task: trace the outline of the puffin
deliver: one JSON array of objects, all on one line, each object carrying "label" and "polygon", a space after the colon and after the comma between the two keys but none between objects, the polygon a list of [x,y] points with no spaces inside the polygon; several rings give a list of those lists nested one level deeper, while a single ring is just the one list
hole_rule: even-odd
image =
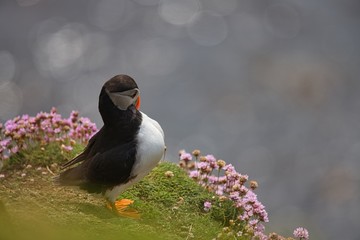
[{"label": "puffin", "polygon": [[90,193],[95,193],[103,195],[107,203],[107,207],[119,215],[133,217],[138,215],[136,210],[131,211],[128,207],[134,200],[125,199],[117,200],[118,196],[128,188],[139,181],[149,173],[158,163],[163,157],[165,150],[164,132],[159,123],[140,111],[140,91],[137,84],[134,79],[126,75],[116,75],[103,84],[99,97],[98,108],[104,124],[102,127],[89,141],[83,152],[71,160],[61,166],[62,171],[55,181],[62,186],[76,186]]}]

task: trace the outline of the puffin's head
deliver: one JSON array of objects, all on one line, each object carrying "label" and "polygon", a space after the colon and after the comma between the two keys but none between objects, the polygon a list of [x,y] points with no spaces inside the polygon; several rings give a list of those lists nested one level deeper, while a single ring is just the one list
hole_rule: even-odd
[{"label": "puffin's head", "polygon": [[133,105],[139,110],[140,106],[140,92],[136,83],[130,76],[124,75],[116,75],[105,83],[103,87],[106,93],[109,97],[114,105],[121,110],[126,110]]}]

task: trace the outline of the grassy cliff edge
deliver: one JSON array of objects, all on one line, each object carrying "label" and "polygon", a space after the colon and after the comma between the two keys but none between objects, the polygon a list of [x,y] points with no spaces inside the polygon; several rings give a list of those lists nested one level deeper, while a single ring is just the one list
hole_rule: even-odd
[{"label": "grassy cliff edge", "polygon": [[4,177],[0,179],[0,224],[1,228],[0,239],[37,239],[41,238],[52,239],[64,239],[64,237],[72,239],[99,239],[164,239],[213,239],[222,229],[229,213],[224,207],[207,214],[203,209],[203,203],[213,196],[187,176],[185,172],[175,164],[168,162],[162,162],[143,180],[119,197],[135,199],[133,207],[141,213],[141,219],[137,220],[115,216],[106,208],[103,199],[74,188],[55,186],[52,180],[53,174],[57,174],[58,168],[56,162],[64,161],[62,155],[54,153],[54,149],[50,146],[45,149],[38,149],[16,156],[15,163],[23,162],[4,170]]}]

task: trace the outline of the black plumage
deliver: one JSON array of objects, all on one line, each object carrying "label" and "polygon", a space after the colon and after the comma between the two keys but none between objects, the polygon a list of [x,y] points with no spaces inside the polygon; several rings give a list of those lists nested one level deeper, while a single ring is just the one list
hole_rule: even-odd
[{"label": "black plumage", "polygon": [[58,182],[63,185],[75,185],[90,192],[103,193],[108,190],[117,185],[125,183],[135,177],[131,175],[131,171],[136,160],[137,148],[138,143],[136,136],[139,130],[142,120],[142,113],[133,105],[129,106],[126,110],[120,110],[112,101],[106,92],[121,92],[137,88],[135,81],[127,75],[117,75],[105,83],[100,93],[98,107],[104,123],[104,125],[90,140],[84,151],[79,155],[70,161],[63,165],[63,168],[69,168],[59,175]]}]

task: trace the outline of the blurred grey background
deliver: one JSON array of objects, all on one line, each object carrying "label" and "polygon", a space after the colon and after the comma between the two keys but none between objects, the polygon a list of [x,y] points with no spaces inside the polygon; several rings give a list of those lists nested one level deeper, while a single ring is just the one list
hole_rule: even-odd
[{"label": "blurred grey background", "polygon": [[62,1],[48,0],[0,0],[0,122],[24,113],[35,114],[40,111],[49,111],[53,105],[66,117],[75,108],[82,115],[89,117],[101,128],[102,122],[97,110],[97,99],[102,84],[115,74],[124,73],[132,76],[139,84],[142,95],[142,110],[160,122],[165,132],[169,159],[177,162],[177,151],[184,148],[189,151],[198,148],[234,164],[239,171],[248,174],[261,185],[257,192],[269,213],[270,221],[267,225],[267,232],[274,231],[288,235],[299,225],[310,229],[311,239],[359,239],[360,195],[359,159],[360,153],[360,96],[359,92],[360,82],[360,0],[319,0],[315,1],[275,0],[93,0]]}]

